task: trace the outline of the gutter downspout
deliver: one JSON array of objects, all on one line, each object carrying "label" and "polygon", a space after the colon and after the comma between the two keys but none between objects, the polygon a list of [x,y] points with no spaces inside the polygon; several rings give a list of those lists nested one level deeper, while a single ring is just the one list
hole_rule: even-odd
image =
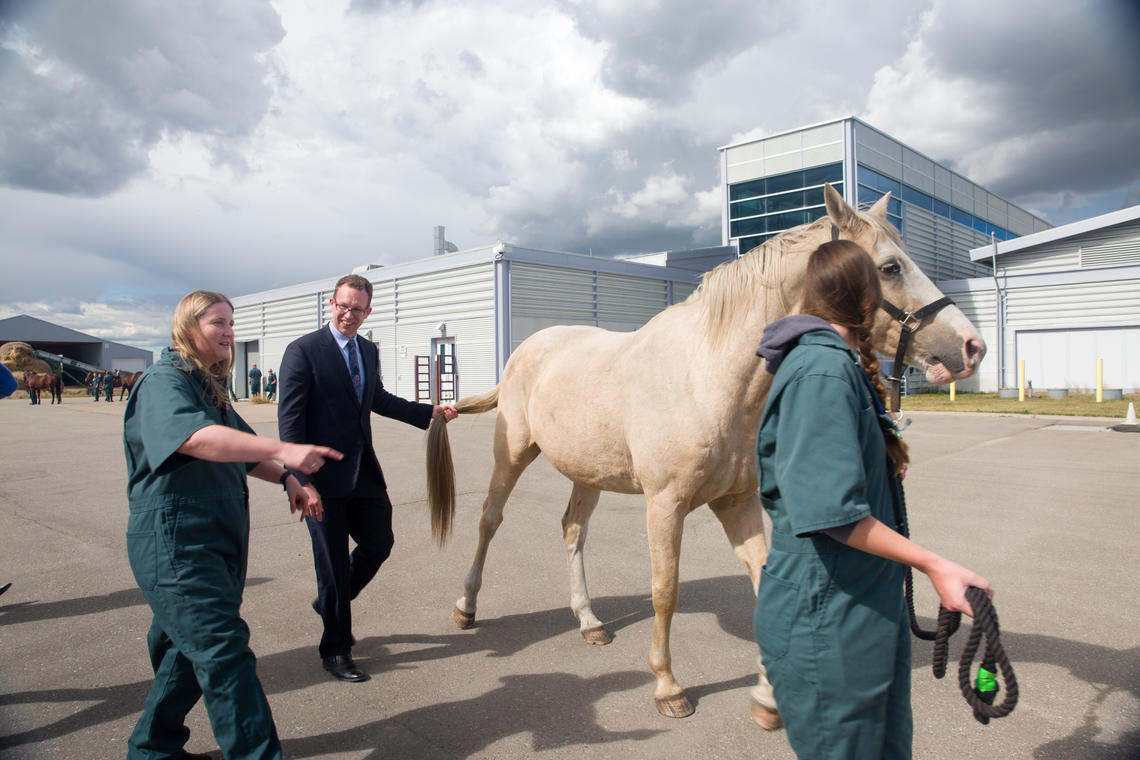
[{"label": "gutter downspout", "polygon": [[995,291],[995,325],[997,348],[997,387],[999,391],[1004,389],[1005,349],[1005,329],[1004,296],[999,283],[996,266],[997,244],[995,233],[991,232],[991,239],[992,247],[991,262]]}]

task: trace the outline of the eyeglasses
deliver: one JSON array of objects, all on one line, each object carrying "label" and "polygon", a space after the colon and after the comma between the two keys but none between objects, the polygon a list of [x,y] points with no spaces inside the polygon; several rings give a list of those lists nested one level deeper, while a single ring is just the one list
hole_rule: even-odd
[{"label": "eyeglasses", "polygon": [[358,307],[352,307],[336,302],[333,303],[333,304],[337,312],[341,314],[349,313],[354,317],[362,317],[366,310]]}]

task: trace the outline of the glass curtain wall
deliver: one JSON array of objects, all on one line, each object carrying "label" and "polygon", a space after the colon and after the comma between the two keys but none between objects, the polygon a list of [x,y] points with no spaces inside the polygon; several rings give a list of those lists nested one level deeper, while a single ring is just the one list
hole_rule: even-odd
[{"label": "glass curtain wall", "polygon": [[831,183],[842,195],[843,189],[843,162],[834,163],[738,183],[730,186],[730,237],[738,241],[740,254],[743,254],[779,233],[791,228],[814,221],[825,214],[823,183]]}]

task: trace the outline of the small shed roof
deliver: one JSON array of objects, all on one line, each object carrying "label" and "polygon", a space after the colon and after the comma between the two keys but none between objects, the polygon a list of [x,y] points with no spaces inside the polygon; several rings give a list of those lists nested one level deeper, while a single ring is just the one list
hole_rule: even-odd
[{"label": "small shed roof", "polygon": [[[1131,207],[1026,235],[1011,240],[996,242],[996,256],[1027,250],[1038,246],[1103,230],[1114,226],[1126,224],[1140,220],[1140,204]],[[992,243],[970,250],[970,257],[973,262],[988,260],[995,255],[995,247]]]}]

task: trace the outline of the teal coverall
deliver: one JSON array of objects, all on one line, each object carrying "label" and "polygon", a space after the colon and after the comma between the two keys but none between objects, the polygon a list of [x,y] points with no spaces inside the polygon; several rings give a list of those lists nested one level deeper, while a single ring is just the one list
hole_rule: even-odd
[{"label": "teal coverall", "polygon": [[132,571],[154,615],[147,641],[155,678],[140,719],[129,741],[128,758],[178,758],[189,735],[183,718],[202,696],[217,741],[227,760],[243,758],[281,758],[281,750],[268,703],[255,671],[255,657],[249,646],[249,629],[239,614],[246,573],[249,531],[247,473],[256,463],[215,463],[179,454],[177,450],[197,429],[220,424],[245,432],[253,432],[231,407],[221,411],[207,399],[205,375],[180,369],[180,355],[167,348],[158,362],[144,373],[128,401],[124,419],[124,441],[128,478],[129,515],[126,548]]},{"label": "teal coverall", "polygon": [[778,367],[763,414],[757,448],[762,501],[773,522],[771,551],[762,573],[755,610],[755,635],[791,745],[800,758],[911,758],[912,731],[910,696],[910,640],[903,593],[905,566],[849,547],[821,532],[853,523],[869,515],[894,528],[885,446],[877,415],[856,357],[835,331],[816,330],[802,334]]}]

